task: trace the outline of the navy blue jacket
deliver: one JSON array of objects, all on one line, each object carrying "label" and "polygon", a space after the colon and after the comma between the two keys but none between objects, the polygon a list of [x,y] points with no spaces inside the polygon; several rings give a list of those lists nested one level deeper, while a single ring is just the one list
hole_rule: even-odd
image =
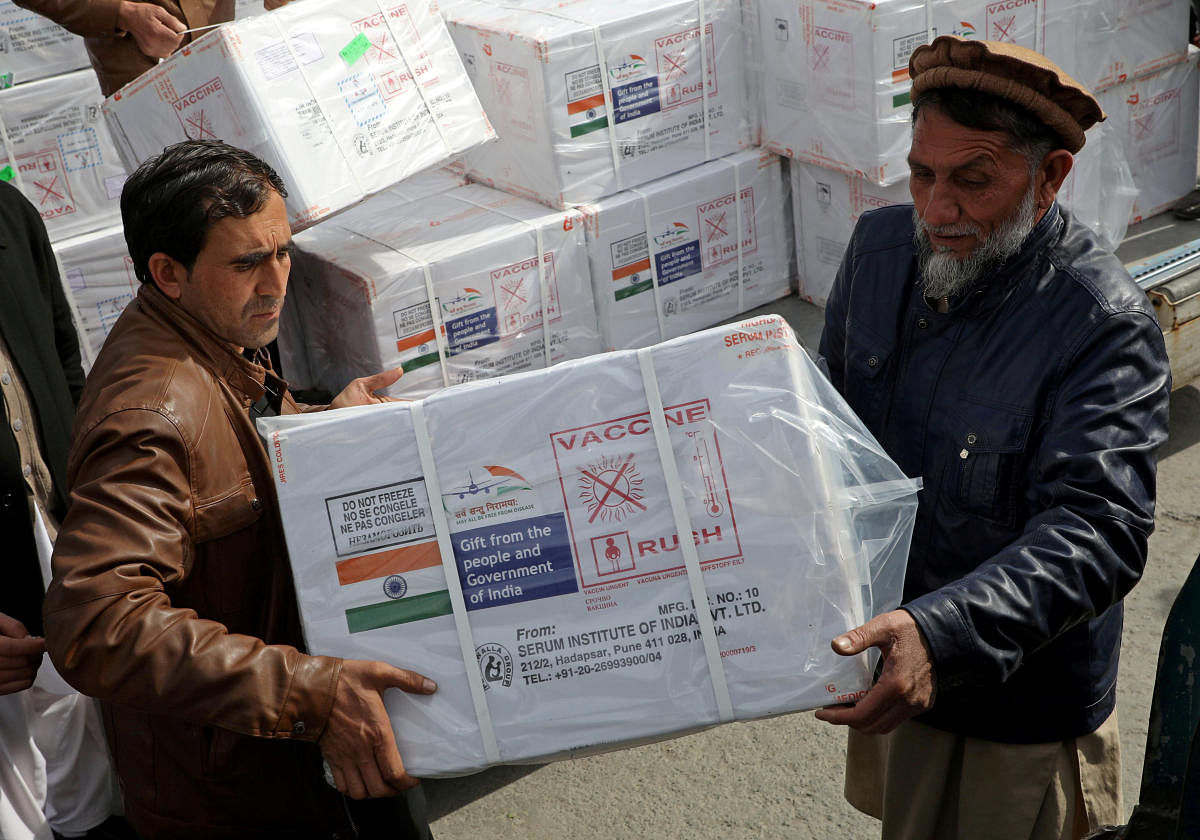
[{"label": "navy blue jacket", "polygon": [[832,381],[906,474],[924,478],[906,576],[903,606],[915,619],[932,649],[938,688],[935,706],[918,720],[948,731],[1004,742],[1031,743],[1065,739],[1094,731],[1113,710],[1123,612],[1121,601],[1142,575],[1154,514],[1156,450],[1166,440],[1170,378],[1164,340],[1146,296],[1091,232],[1055,205],[1046,213],[1017,254],[983,278],[943,315],[929,307],[917,285],[911,204],[864,213],[855,229],[828,302],[821,347]]}]

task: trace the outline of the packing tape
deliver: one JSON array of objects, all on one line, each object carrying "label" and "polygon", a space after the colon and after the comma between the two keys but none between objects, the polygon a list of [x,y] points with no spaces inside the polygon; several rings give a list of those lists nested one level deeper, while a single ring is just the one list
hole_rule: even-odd
[{"label": "packing tape", "polygon": [[732,705],[716,635],[713,617],[710,610],[698,553],[690,520],[682,493],[682,486],[666,422],[664,408],[652,359],[652,348],[644,348],[637,353],[648,403],[651,423],[665,480],[681,551],[683,556],[721,723],[734,720]]},{"label": "packing tape", "polygon": [[411,413],[421,467],[435,527],[443,569],[452,606],[454,619],[475,713],[488,764],[500,763],[500,754],[479,668],[471,663],[477,663],[476,649],[469,623],[447,519],[444,507],[422,400],[411,402]]}]

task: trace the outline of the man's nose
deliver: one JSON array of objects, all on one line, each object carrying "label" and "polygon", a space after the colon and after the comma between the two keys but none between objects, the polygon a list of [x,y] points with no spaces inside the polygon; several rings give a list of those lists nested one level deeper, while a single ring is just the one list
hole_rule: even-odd
[{"label": "man's nose", "polygon": [[944,225],[955,224],[960,221],[961,210],[953,190],[943,183],[935,183],[929,191],[922,218],[927,225]]}]

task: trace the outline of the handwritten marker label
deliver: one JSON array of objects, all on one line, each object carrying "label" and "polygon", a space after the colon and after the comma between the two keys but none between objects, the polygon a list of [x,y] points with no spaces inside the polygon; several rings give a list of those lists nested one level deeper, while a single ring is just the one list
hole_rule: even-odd
[{"label": "handwritten marker label", "polygon": [[352,65],[360,59],[370,47],[370,42],[365,33],[360,32],[338,53],[348,65]]},{"label": "handwritten marker label", "polygon": [[7,182],[11,181],[14,177],[14,171],[11,165],[5,165],[0,171],[0,180]]}]

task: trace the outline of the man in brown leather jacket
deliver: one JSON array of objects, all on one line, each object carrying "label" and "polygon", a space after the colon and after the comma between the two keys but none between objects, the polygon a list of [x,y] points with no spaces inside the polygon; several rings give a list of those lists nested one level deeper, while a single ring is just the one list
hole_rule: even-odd
[{"label": "man in brown leather jacket", "polygon": [[[84,37],[87,51],[104,95],[109,95],[155,65],[193,37],[190,31],[233,20],[235,0],[14,0],[18,5],[53,21],[74,34]],[[269,10],[284,5],[288,0],[264,0],[264,7]]]},{"label": "man in brown leather jacket", "polygon": [[[420,802],[403,794],[418,783],[404,771],[382,700],[386,687],[427,695],[436,689],[430,679],[380,663],[305,654],[267,455],[254,430],[255,415],[300,411],[259,350],[276,336],[293,248],[281,180],[255,156],[217,142],[187,141],[144,163],[126,182],[121,201],[128,248],[143,287],[113,328],[89,376],[78,408],[67,476],[71,502],[55,548],[54,575],[44,609],[47,649],[63,676],[81,691],[104,700],[105,723],[129,821],[145,839],[429,837]],[[356,381],[334,400],[330,408],[384,400],[373,393],[399,377],[395,370]],[[323,756],[337,791],[323,779]]]}]

